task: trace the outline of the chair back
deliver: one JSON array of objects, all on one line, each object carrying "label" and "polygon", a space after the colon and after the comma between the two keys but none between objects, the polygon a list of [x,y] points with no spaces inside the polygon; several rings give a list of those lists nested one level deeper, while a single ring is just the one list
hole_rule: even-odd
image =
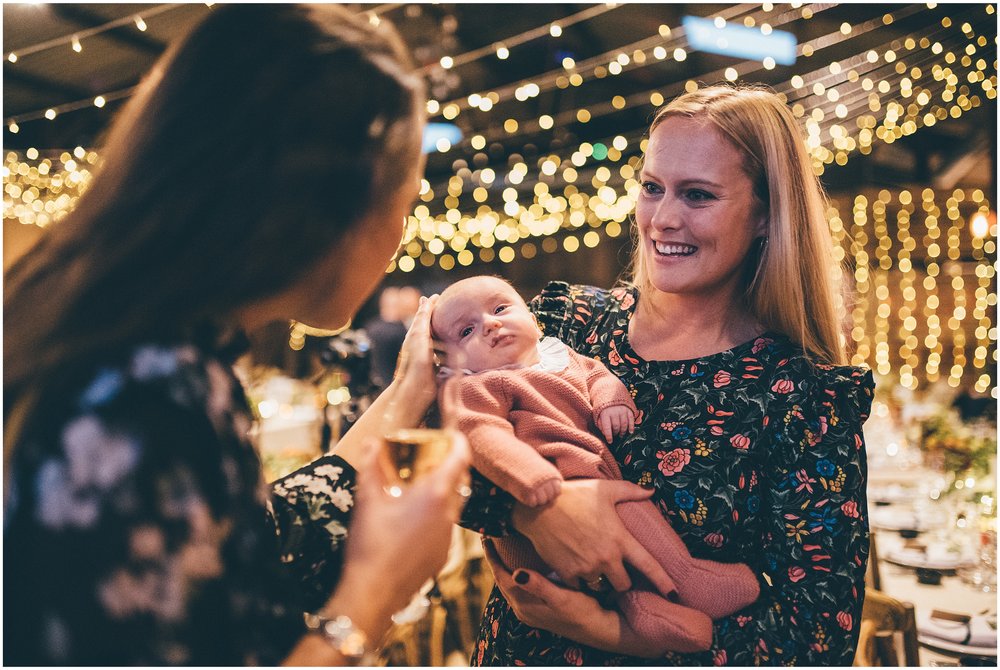
[{"label": "chair back", "polygon": [[858,646],[854,662],[854,666],[911,667],[919,666],[919,649],[915,616],[912,604],[899,601],[871,588],[867,588],[863,607]]},{"label": "chair back", "polygon": [[867,566],[866,567],[865,580],[866,588],[869,589],[881,590],[881,583],[879,559],[877,548],[876,533],[873,529],[870,533],[870,547]]}]

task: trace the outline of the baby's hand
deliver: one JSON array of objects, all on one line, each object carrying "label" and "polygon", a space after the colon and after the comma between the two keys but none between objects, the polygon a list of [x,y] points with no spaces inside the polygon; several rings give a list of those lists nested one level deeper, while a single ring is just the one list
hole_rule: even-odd
[{"label": "baby's hand", "polygon": [[630,408],[625,405],[616,405],[605,408],[599,413],[597,424],[608,443],[612,442],[614,436],[619,436],[627,432],[630,433],[634,432],[634,424],[635,418]]},{"label": "baby's hand", "polygon": [[532,507],[542,506],[554,500],[559,494],[561,490],[561,480],[557,479],[553,479],[544,482],[538,486],[529,491],[524,501],[527,506]]}]

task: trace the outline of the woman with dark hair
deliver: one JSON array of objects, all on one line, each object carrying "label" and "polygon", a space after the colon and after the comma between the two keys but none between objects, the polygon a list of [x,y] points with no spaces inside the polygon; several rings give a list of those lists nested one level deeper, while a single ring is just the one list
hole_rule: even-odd
[{"label": "woman with dark hair", "polygon": [[[339,551],[346,529],[316,510],[303,510],[298,490],[326,491],[341,510],[353,507],[353,489],[330,487],[349,464],[330,455],[284,482],[272,504],[247,433],[252,420],[246,398],[229,365],[245,347],[245,334],[274,321],[293,319],[332,329],[349,319],[377,284],[401,237],[401,223],[418,191],[424,92],[395,33],[334,6],[220,5],[162,58],[117,120],[104,147],[104,166],[75,210],[5,274],[4,389],[4,660],[6,664],[139,665],[336,664],[360,658],[365,639],[378,640],[393,613],[445,560],[452,525],[462,501],[456,491],[467,478],[467,445],[458,439],[444,464],[397,499],[384,494],[374,451],[360,446],[378,433],[379,409],[397,393],[433,398],[433,384],[394,385],[344,440],[363,469],[349,542]],[[320,527],[340,563],[325,592],[305,597],[292,577],[318,568],[296,565],[303,527]],[[408,345],[410,356],[429,356],[428,303],[417,316]],[[302,617],[306,600],[316,614]]]}]

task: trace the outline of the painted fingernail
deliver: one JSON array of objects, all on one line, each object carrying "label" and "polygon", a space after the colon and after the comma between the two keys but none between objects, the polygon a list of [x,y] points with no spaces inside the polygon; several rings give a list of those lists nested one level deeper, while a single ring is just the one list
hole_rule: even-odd
[{"label": "painted fingernail", "polygon": [[523,570],[519,570],[514,573],[513,577],[516,583],[523,585],[528,583],[529,579],[529,574]]}]

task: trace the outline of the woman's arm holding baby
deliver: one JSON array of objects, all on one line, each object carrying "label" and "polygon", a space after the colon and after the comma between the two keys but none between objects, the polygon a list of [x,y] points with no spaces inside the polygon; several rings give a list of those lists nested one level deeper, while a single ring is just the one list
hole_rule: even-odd
[{"label": "woman's arm holding baby", "polygon": [[602,608],[596,599],[579,591],[560,586],[534,571],[526,569],[517,570],[512,574],[506,570],[487,542],[487,554],[498,586],[519,620],[528,625],[550,631],[567,638],[604,651],[648,658],[662,657],[667,650],[640,638],[625,622],[618,612]]}]

